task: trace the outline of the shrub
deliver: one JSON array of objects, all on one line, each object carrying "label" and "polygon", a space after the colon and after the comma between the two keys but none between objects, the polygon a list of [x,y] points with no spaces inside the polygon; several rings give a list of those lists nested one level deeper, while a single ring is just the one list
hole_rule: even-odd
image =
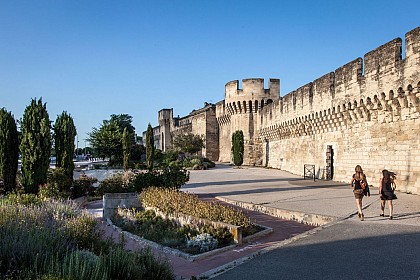
[{"label": "shrub", "polygon": [[156,170],[145,173],[140,173],[134,178],[132,183],[135,191],[140,192],[145,189],[150,187],[169,188],[174,188],[179,189],[183,185],[189,180],[189,171],[175,167],[169,167],[159,171]]},{"label": "shrub", "polygon": [[101,182],[98,190],[98,194],[111,193],[140,192],[148,187],[171,188],[176,188],[178,189],[189,180],[189,174],[187,170],[176,167],[168,167],[163,170],[156,170],[145,172],[135,172],[129,171],[122,173],[117,173]]},{"label": "shrub", "polygon": [[22,205],[26,206],[35,205],[40,205],[43,203],[42,199],[34,194],[20,194],[12,193],[8,195],[3,197],[0,197],[0,206],[9,205]]},{"label": "shrub", "polygon": [[207,168],[214,168],[216,165],[214,162],[207,158],[203,158],[204,163],[207,164]]},{"label": "shrub", "polygon": [[134,173],[130,171],[125,171],[127,172],[120,172],[116,173],[105,179],[101,182],[97,191],[98,195],[102,195],[105,193],[121,193],[132,192],[134,191],[133,187],[131,183],[132,180],[135,175]]},{"label": "shrub", "polygon": [[31,203],[20,205],[17,201],[33,196],[15,196],[9,197],[0,197],[0,279],[46,279],[51,280],[74,279],[89,280],[112,279],[174,279],[173,273],[168,263],[156,258],[147,250],[136,252],[128,252],[117,246],[103,243],[97,254],[86,250],[79,250],[76,248],[92,248],[97,241],[93,239],[101,240],[96,225],[96,220],[84,214],[80,216],[77,207],[70,201],[59,201],[52,199],[43,201],[38,205]]},{"label": "shrub", "polygon": [[75,249],[75,244],[68,233],[61,228],[61,223],[55,219],[53,214],[46,207],[38,206],[9,205],[0,207],[0,241],[0,260],[3,260],[0,264],[0,271],[18,271],[32,267],[36,260],[40,263],[47,262],[53,254],[64,255],[67,251]]},{"label": "shrub", "polygon": [[95,183],[98,181],[96,178],[87,176],[83,172],[78,179],[74,180],[72,188],[72,198],[76,198],[88,195],[89,196],[93,196],[95,193],[95,189],[93,185]]},{"label": "shrub", "polygon": [[[219,246],[221,247],[229,245],[233,243],[233,237],[227,228],[216,228],[211,225],[186,225],[180,226],[175,220],[171,219],[163,218],[151,210],[142,211],[138,211],[134,209],[118,209],[115,216],[112,219],[115,224],[125,230],[149,240],[174,248],[193,254],[195,254],[213,249]],[[195,244],[194,241],[194,237],[201,234],[208,234],[218,242],[213,242],[214,246],[209,246],[203,243],[200,247],[200,237]]]},{"label": "shrub", "polygon": [[124,230],[131,232],[146,239],[166,245],[172,245],[170,243],[177,245],[184,242],[186,236],[192,236],[198,233],[198,231],[194,230],[188,226],[178,226],[174,220],[166,219],[156,215],[154,211],[150,210],[143,211],[139,211],[127,209],[118,209],[113,221]]},{"label": "shrub", "polygon": [[225,206],[217,203],[203,201],[199,199],[197,195],[187,193],[172,189],[149,188],[145,190],[139,195],[143,206],[156,208],[166,214],[181,213],[214,221],[217,221],[239,226],[248,227],[251,225],[250,218],[241,211],[229,206]]},{"label": "shrub", "polygon": [[46,198],[67,198],[71,197],[70,187],[72,184],[72,180],[70,180],[68,175],[65,172],[64,168],[57,168],[48,170],[47,179],[47,184],[41,185],[39,188],[39,196]]},{"label": "shrub", "polygon": [[96,253],[100,254],[103,244],[101,238],[103,231],[99,227],[96,219],[92,216],[83,212],[82,214],[67,220],[66,219],[65,227],[67,231],[70,235],[76,242],[78,249],[83,249],[92,250]]},{"label": "shrub", "polygon": [[240,130],[236,130],[232,135],[232,148],[231,148],[233,155],[233,159],[234,163],[236,166],[240,166],[243,164],[244,150],[244,136],[242,131]]}]

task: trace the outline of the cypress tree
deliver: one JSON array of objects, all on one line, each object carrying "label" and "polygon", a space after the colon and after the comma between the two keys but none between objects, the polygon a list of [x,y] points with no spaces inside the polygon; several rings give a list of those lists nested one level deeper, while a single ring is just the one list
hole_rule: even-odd
[{"label": "cypress tree", "polygon": [[244,144],[244,139],[243,132],[240,130],[239,130],[232,134],[232,145],[233,159],[234,163],[236,166],[240,166],[243,164]]},{"label": "cypress tree", "polygon": [[[54,135],[56,158],[56,167],[59,168],[60,167],[64,169],[64,172],[68,179],[68,183],[73,181],[73,173],[74,169],[73,156],[75,149],[75,138],[77,133],[75,125],[72,117],[64,111],[61,115],[57,116],[57,118],[54,127]],[[67,187],[70,189],[70,185]]]},{"label": "cypress tree", "polygon": [[153,169],[154,156],[154,152],[155,148],[154,143],[153,130],[150,123],[149,122],[146,134],[146,163],[150,171],[151,170]]},{"label": "cypress tree", "polygon": [[7,193],[12,191],[16,189],[16,177],[18,165],[19,148],[18,137],[18,133],[16,123],[13,115],[4,108],[0,109],[0,178],[3,180],[4,190]]},{"label": "cypress tree", "polygon": [[128,170],[129,169],[130,151],[131,145],[131,141],[130,141],[132,137],[131,136],[127,129],[127,127],[125,127],[123,131],[122,139],[123,153],[123,162],[124,170]]},{"label": "cypress tree", "polygon": [[42,104],[42,97],[37,102],[36,98],[31,100],[31,104],[26,107],[21,125],[22,137],[20,148],[22,159],[22,183],[26,193],[32,193],[37,194],[39,190],[39,186],[47,183],[47,174],[50,162],[51,144],[51,125],[46,107],[46,103]]}]

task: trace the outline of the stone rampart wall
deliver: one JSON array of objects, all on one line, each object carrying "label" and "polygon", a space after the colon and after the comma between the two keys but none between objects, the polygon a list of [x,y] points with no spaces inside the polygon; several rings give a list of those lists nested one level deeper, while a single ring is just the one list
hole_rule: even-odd
[{"label": "stone rampart wall", "polygon": [[257,118],[259,139],[267,142],[261,159],[264,164],[302,175],[304,163],[316,164],[320,178],[325,171],[327,146],[332,146],[334,153],[334,169],[333,180],[349,181],[356,165],[361,164],[372,184],[377,186],[383,169],[388,169],[397,172],[400,190],[420,194],[420,136],[420,49],[420,27],[406,33],[406,57],[402,59],[401,45],[403,40],[398,38],[366,54],[363,59],[359,58],[316,80],[290,93],[259,112]]}]

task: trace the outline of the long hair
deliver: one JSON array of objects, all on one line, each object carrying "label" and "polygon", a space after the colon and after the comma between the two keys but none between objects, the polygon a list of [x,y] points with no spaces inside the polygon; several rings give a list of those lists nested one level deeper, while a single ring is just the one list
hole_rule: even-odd
[{"label": "long hair", "polygon": [[396,176],[396,174],[394,172],[386,170],[385,168],[382,172],[383,176],[383,181],[384,183],[388,183],[390,180],[391,182],[395,180]]},{"label": "long hair", "polygon": [[365,176],[364,175],[362,167],[360,165],[356,165],[355,170],[355,179],[360,180],[364,179]]}]

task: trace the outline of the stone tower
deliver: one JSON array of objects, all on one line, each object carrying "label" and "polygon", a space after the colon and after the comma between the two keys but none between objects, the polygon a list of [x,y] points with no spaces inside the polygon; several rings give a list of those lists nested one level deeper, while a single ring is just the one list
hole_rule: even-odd
[{"label": "stone tower", "polygon": [[269,89],[264,89],[264,79],[258,78],[242,79],[242,89],[239,88],[239,81],[235,80],[227,83],[225,86],[225,99],[223,103],[218,103],[217,117],[218,117],[219,126],[223,127],[219,136],[220,146],[220,151],[219,160],[229,162],[231,158],[231,135],[237,130],[242,130],[244,134],[244,165],[256,165],[261,159],[262,152],[256,149],[255,141],[260,141],[256,134],[257,126],[257,112],[274,102],[278,102],[280,95],[280,79],[269,79]]},{"label": "stone tower", "polygon": [[171,148],[172,144],[170,143],[172,142],[171,135],[171,128],[173,117],[173,110],[172,108],[170,109],[163,109],[158,112],[158,121],[160,129],[160,148],[162,152],[164,152]]}]

